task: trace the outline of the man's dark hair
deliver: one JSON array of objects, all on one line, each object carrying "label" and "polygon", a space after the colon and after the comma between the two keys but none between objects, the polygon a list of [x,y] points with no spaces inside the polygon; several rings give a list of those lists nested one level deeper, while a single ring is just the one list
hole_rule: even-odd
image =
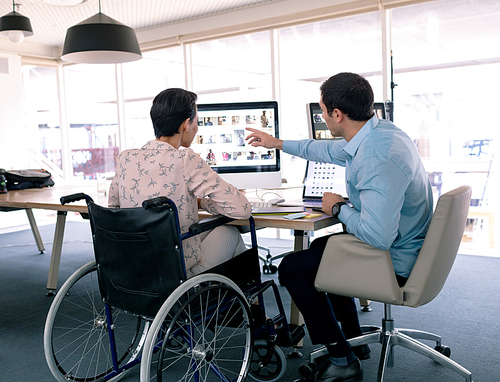
[{"label": "man's dark hair", "polygon": [[374,113],[373,110],[374,98],[373,91],[368,81],[360,75],[353,73],[339,73],[324,81],[320,88],[323,103],[326,107],[328,113],[330,116],[335,108],[341,111],[350,119],[356,121],[366,121],[373,117]]},{"label": "man's dark hair", "polygon": [[150,113],[156,137],[168,136],[172,136],[179,132],[180,125],[188,118],[192,120],[196,117],[196,104],[197,96],[195,93],[179,88],[171,88],[163,91],[154,98]]}]

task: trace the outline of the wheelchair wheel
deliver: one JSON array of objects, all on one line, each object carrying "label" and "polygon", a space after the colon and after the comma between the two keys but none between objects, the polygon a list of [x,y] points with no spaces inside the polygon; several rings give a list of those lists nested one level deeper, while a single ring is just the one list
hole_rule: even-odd
[{"label": "wheelchair wheel", "polygon": [[[95,261],[92,261],[79,269],[66,281],[55,297],[48,314],[45,326],[44,339],[44,348],[46,360],[53,375],[59,382],[76,381],[84,382],[100,380],[117,381],[126,373],[122,370],[114,372],[112,354],[105,307],[101,299],[98,285]],[[134,361],[140,352],[150,324],[142,319],[118,309],[111,307],[113,322],[112,329],[114,333],[117,361],[118,366],[122,366]]]},{"label": "wheelchair wheel", "polygon": [[250,377],[256,381],[275,382],[281,379],[286,370],[286,358],[282,350],[276,346],[269,347],[267,341],[263,340],[259,340],[254,342],[254,345],[251,364],[249,372]]},{"label": "wheelchair wheel", "polygon": [[215,274],[202,274],[187,280],[172,293],[160,309],[153,322],[145,342],[141,364],[141,381],[195,381],[218,382],[222,381],[243,382],[250,366],[250,356],[252,352],[252,322],[248,302],[238,286],[226,277]]}]

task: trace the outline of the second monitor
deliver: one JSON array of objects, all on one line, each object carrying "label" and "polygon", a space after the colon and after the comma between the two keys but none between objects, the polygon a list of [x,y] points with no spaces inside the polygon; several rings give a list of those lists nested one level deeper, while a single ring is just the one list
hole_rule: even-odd
[{"label": "second monitor", "polygon": [[[314,139],[335,139],[340,137],[333,137],[327,127],[325,122],[322,117],[323,112],[319,104],[320,103],[309,103],[305,106],[307,107],[307,111],[309,134],[309,138]],[[386,119],[385,103],[378,103],[374,103],[374,111],[378,119]]]}]

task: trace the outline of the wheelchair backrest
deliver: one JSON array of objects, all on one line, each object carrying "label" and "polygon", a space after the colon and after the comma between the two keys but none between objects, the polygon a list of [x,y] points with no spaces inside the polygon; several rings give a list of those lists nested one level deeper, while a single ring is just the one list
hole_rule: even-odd
[{"label": "wheelchair backrest", "polygon": [[135,208],[109,209],[89,202],[88,207],[93,239],[101,296],[106,303],[132,313],[153,318],[165,300],[186,278],[186,274],[177,213],[175,205],[169,203],[145,209],[141,207]]}]

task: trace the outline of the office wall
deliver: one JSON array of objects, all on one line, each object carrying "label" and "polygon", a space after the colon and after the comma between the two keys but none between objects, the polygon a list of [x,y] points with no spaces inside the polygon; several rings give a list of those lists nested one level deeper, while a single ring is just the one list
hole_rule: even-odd
[{"label": "office wall", "polygon": [[29,157],[26,143],[27,135],[24,110],[23,86],[20,56],[0,54],[0,168],[24,168],[29,167]]}]

